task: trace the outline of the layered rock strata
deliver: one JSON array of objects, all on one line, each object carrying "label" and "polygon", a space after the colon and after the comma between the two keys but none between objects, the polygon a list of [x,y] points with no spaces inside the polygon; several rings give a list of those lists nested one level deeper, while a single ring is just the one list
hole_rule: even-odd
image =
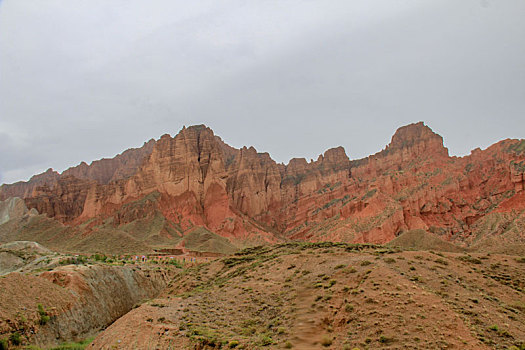
[{"label": "layered rock strata", "polygon": [[[513,211],[524,207],[517,196],[524,191],[525,140],[504,140],[484,150],[475,150],[466,157],[450,157],[442,138],[421,122],[401,127],[394,135],[389,145],[382,151],[365,159],[350,161],[342,147],[328,150],[315,161],[308,162],[304,159],[293,159],[286,165],[276,163],[267,153],[259,153],[253,147],[237,149],[228,146],[208,128],[202,125],[184,128],[174,137],[165,134],[158,140],[149,142],[139,149],[127,151],[113,159],[83,164],[59,174],[50,170],[34,177],[28,182],[1,186],[0,199],[16,196],[23,198],[27,206],[69,225],[74,226],[111,221],[116,227],[132,222],[137,216],[144,217],[159,212],[180,236],[195,226],[202,226],[234,241],[275,241],[288,238],[318,241],[325,240],[384,243],[406,230],[417,229],[430,230],[443,238],[468,244],[473,239],[475,223],[493,210]],[[152,194],[158,195],[148,214],[136,212],[136,206],[130,205]]]}]

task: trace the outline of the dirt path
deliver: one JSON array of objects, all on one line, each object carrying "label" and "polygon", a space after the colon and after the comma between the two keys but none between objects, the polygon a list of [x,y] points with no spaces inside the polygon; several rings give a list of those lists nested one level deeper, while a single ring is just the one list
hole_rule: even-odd
[{"label": "dirt path", "polygon": [[295,327],[291,330],[292,338],[292,343],[295,349],[318,349],[323,348],[321,342],[324,330],[323,330],[321,313],[312,308],[312,305],[315,301],[315,295],[312,295],[312,288],[303,284],[298,286],[296,304],[297,312],[296,316]]}]

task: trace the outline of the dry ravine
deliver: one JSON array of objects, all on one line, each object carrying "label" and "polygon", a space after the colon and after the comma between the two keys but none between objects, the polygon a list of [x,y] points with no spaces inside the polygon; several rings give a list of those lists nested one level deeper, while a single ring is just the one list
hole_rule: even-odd
[{"label": "dry ravine", "polygon": [[79,262],[77,257],[66,258],[60,255],[49,256],[49,263],[54,264],[53,260],[64,259],[58,267],[21,273],[13,272],[0,277],[0,340],[2,344],[11,347],[31,345],[38,348],[49,348],[68,341],[78,341],[91,337],[146,300],[156,297],[173,277],[175,269],[166,266],[144,264],[140,265],[111,263],[87,260]]}]

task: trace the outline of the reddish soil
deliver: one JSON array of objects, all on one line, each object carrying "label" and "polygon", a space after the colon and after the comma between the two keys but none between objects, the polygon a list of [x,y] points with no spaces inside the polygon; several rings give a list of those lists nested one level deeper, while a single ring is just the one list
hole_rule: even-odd
[{"label": "reddish soil", "polygon": [[33,332],[38,328],[39,317],[37,305],[40,304],[49,310],[50,315],[56,315],[58,311],[63,311],[71,308],[76,298],[70,291],[59,286],[45,279],[35,276],[16,273],[12,273],[5,276],[0,277],[0,334],[8,333],[16,329],[25,328],[28,324]]},{"label": "reddish soil", "polygon": [[512,346],[525,346],[525,264],[515,257],[500,255],[399,251],[377,246],[359,247],[327,244],[291,244],[253,249],[240,255],[191,268],[174,280],[161,296],[140,307],[117,321],[95,339],[89,349],[126,349],[143,348],[174,349],[212,349],[222,347],[251,349],[268,348],[323,349],[507,349]]},{"label": "reddish soil", "polygon": [[132,309],[134,305],[157,295],[166,285],[174,269],[145,266],[109,266],[101,263],[93,265],[79,265],[63,266],[36,275],[30,274],[11,273],[0,277],[0,339],[9,339],[13,334],[19,333],[22,345],[36,345],[46,348],[63,342],[82,340],[96,333]]}]

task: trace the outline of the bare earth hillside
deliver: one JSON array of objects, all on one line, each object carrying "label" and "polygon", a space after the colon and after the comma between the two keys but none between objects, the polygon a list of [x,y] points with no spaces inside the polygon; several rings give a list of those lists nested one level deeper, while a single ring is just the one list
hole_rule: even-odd
[{"label": "bare earth hillside", "polygon": [[525,347],[525,264],[523,259],[502,255],[403,251],[371,245],[355,245],[324,243],[294,243],[248,249],[230,257],[192,268],[174,279],[160,297],[132,311],[105,330],[89,345],[90,349],[212,349],[220,348],[269,349],[287,348],[308,349],[518,349]]},{"label": "bare earth hillside", "polygon": [[[82,340],[97,334],[101,330],[142,302],[155,296],[164,289],[174,274],[173,268],[145,265],[121,265],[117,263],[104,263],[80,257],[53,254],[41,247],[34,248],[35,242],[19,242],[0,246],[3,251],[15,254],[24,251],[23,259],[29,254],[45,253],[44,260],[37,262],[27,258],[23,267],[19,261],[14,262],[18,272],[12,272],[0,277],[0,344],[15,347],[19,342],[22,346],[37,345],[47,349],[62,342]],[[28,246],[32,246],[32,250],[28,251]]]}]

